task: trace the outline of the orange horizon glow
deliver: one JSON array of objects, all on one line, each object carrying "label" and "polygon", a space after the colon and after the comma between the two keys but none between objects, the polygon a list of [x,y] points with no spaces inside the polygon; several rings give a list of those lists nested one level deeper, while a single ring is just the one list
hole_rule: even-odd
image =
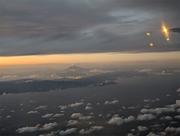
[{"label": "orange horizon glow", "polygon": [[76,54],[61,54],[45,55],[41,55],[21,56],[11,56],[5,57],[1,56],[0,59],[0,66],[22,65],[29,65],[48,64],[63,64],[82,63],[97,63],[122,62],[141,61],[146,61],[172,60],[180,60],[180,52],[159,52],[155,53],[96,53]]}]

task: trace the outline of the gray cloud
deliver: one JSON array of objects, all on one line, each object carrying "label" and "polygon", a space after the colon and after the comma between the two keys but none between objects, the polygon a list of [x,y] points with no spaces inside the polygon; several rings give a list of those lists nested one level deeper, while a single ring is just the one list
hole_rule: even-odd
[{"label": "gray cloud", "polygon": [[[0,19],[1,17],[0,26],[0,55],[44,54],[59,53],[101,52],[122,51],[160,51],[179,50],[179,35],[174,35],[171,44],[174,46],[162,47],[157,45],[167,44],[163,39],[159,32],[160,24],[162,20],[166,21],[173,27],[180,25],[178,14],[178,10],[180,7],[180,1],[176,0],[136,0],[136,2],[133,0],[75,0],[37,0],[13,0],[15,1],[7,0],[2,0],[0,3]],[[153,49],[149,49],[147,45],[149,41],[143,34],[148,31],[153,33],[152,41],[158,46]]]}]

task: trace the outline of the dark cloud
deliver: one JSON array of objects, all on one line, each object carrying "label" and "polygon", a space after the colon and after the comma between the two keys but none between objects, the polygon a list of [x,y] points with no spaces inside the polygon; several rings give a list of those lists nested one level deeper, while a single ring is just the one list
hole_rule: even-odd
[{"label": "dark cloud", "polygon": [[[162,20],[166,21],[170,26],[174,27],[180,25],[180,20],[178,16],[180,5],[180,1],[176,0],[121,0],[44,0],[0,0],[0,55],[11,55],[34,54],[66,53],[91,52],[100,52],[123,51],[149,51],[147,44],[151,41],[144,36],[145,32],[149,31],[153,33],[151,40],[158,45],[168,44],[164,42],[159,30]],[[180,41],[178,35],[175,35],[171,44],[174,45],[169,48],[158,46],[150,51],[160,51],[179,50],[180,48],[178,45]]]}]

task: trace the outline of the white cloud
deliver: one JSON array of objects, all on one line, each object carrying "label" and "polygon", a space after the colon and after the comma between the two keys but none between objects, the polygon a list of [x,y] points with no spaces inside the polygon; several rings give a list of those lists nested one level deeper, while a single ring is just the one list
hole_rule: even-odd
[{"label": "white cloud", "polygon": [[174,118],[180,120],[180,115],[176,115],[175,117],[174,115]]},{"label": "white cloud", "polygon": [[67,124],[67,126],[73,126],[78,124],[79,122],[76,120],[69,120]]},{"label": "white cloud", "polygon": [[103,117],[103,115],[102,114],[98,114],[98,117]]},{"label": "white cloud", "polygon": [[7,115],[6,118],[9,119],[13,117],[11,115]]},{"label": "white cloud", "polygon": [[149,129],[147,127],[143,126],[138,126],[137,129],[138,127],[138,131],[143,132],[143,131],[147,131]]},{"label": "white cloud", "polygon": [[90,106],[86,106],[85,109],[85,110],[89,110],[94,109]]},{"label": "white cloud", "polygon": [[106,105],[110,105],[119,103],[119,101],[118,100],[115,100],[111,101],[105,101],[104,104]]},{"label": "white cloud", "polygon": [[41,126],[40,124],[37,125],[33,127],[26,127],[18,128],[16,131],[16,132],[21,133],[31,133],[39,131],[45,131],[53,129],[57,126],[59,125],[55,122],[53,123],[48,123]]},{"label": "white cloud", "polygon": [[147,135],[145,136],[160,136],[154,133],[151,132]]},{"label": "white cloud", "polygon": [[115,125],[122,125],[124,122],[123,118],[119,117],[112,117],[108,122],[108,124]]},{"label": "white cloud", "polygon": [[171,113],[175,112],[175,107],[174,107],[168,106],[170,107],[166,107],[151,109],[141,109],[141,113],[147,113],[158,114],[167,113]]},{"label": "white cloud", "polygon": [[61,108],[59,109],[64,110],[68,108],[66,105],[59,105],[58,108]]},{"label": "white cloud", "polygon": [[180,88],[175,91],[178,93],[180,93]]},{"label": "white cloud", "polygon": [[40,117],[45,118],[49,118],[53,116],[53,113],[50,113],[48,114],[43,115]]},{"label": "white cloud", "polygon": [[141,114],[137,116],[137,120],[141,121],[148,120],[152,120],[156,118],[157,117],[152,114]]},{"label": "white cloud", "polygon": [[43,105],[37,107],[34,109],[39,110],[46,110],[47,108],[47,106]]},{"label": "white cloud", "polygon": [[133,116],[130,116],[124,119],[125,124],[126,123],[128,123],[136,120],[137,119]]},{"label": "white cloud", "polygon": [[164,116],[166,117],[161,117],[160,120],[166,120],[170,121],[174,119],[170,116]]},{"label": "white cloud", "polygon": [[159,98],[154,98],[156,99],[144,99],[144,102],[146,103],[153,102],[151,103],[158,102],[161,100]]},{"label": "white cloud", "polygon": [[64,114],[56,113],[58,114],[54,114],[53,117],[54,118],[58,118],[64,116]]},{"label": "white cloud", "polygon": [[15,110],[12,110],[9,112],[14,113],[15,113]]},{"label": "white cloud", "polygon": [[40,112],[36,111],[31,111],[27,112],[27,114],[38,114]]},{"label": "white cloud", "polygon": [[91,103],[87,103],[87,106],[92,106],[92,104]]},{"label": "white cloud", "polygon": [[57,126],[59,125],[55,122],[53,123],[48,123],[43,125],[40,129],[41,130],[50,130],[56,127]]},{"label": "white cloud", "polygon": [[78,118],[81,120],[89,120],[93,118],[93,116],[82,116]]},{"label": "white cloud", "polygon": [[80,113],[73,113],[71,116],[71,118],[75,119],[84,120],[89,120],[93,118],[93,116],[85,116]]},{"label": "white cloud", "polygon": [[73,118],[77,119],[83,116],[82,115],[81,113],[73,113],[71,116],[71,118]]},{"label": "white cloud", "polygon": [[168,127],[164,130],[168,133],[176,133],[180,134],[180,127],[177,128],[173,127]]},{"label": "white cloud", "polygon": [[72,108],[81,106],[82,104],[83,106],[83,102],[75,102],[77,103],[73,103],[69,105],[68,106]]},{"label": "white cloud", "polygon": [[36,126],[34,127],[26,127],[18,128],[16,131],[16,132],[21,133],[30,133],[38,131],[40,129]]},{"label": "white cloud", "polygon": [[105,127],[101,126],[94,126],[88,129],[81,129],[79,132],[80,134],[85,135],[93,133],[95,131],[99,131],[103,129]]},{"label": "white cloud", "polygon": [[108,124],[115,125],[122,125],[122,124],[131,122],[136,120],[134,116],[130,116],[126,118],[119,117],[118,115],[114,115],[108,122]]},{"label": "white cloud", "polygon": [[77,128],[72,128],[64,130],[63,130],[58,133],[63,136],[75,133],[77,130]]}]

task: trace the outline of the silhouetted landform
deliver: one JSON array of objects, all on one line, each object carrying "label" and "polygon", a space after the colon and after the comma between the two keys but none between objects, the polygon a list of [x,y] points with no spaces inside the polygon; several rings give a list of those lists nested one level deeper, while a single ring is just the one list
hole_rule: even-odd
[{"label": "silhouetted landform", "polygon": [[174,73],[170,71],[164,70],[153,71],[146,69],[141,69],[143,70],[135,71],[129,71],[113,72],[105,73],[92,76],[87,76],[83,78],[77,79],[64,79],[66,78],[60,79],[49,80],[25,79],[19,80],[5,81],[1,81],[0,84],[0,94],[13,93],[33,92],[44,92],[56,90],[61,90],[71,88],[76,88],[90,86],[97,86],[101,87],[102,86],[116,84],[123,83],[124,80],[130,80],[133,78],[144,78],[150,79],[150,82],[154,82],[154,79],[157,78],[159,80],[164,78],[164,76],[169,76],[171,79],[172,74],[174,74],[177,78],[180,74],[178,73]]}]

